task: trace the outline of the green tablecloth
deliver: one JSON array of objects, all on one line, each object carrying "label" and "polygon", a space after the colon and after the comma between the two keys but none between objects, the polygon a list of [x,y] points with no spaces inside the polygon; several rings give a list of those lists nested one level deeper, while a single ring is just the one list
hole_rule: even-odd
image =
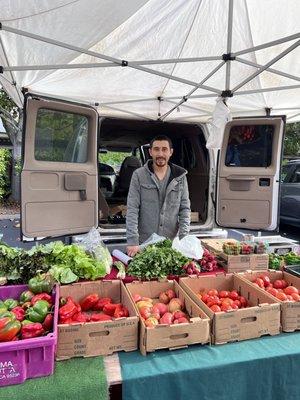
[{"label": "green tablecloth", "polygon": [[77,358],[65,361],[56,362],[54,375],[43,378],[30,379],[21,384],[0,388],[0,400],[104,400],[108,399],[108,391],[104,366],[102,357],[96,357],[94,358]]},{"label": "green tablecloth", "polygon": [[119,353],[123,382],[123,399],[138,400],[170,399],[175,400],[286,400],[300,400],[300,332],[296,333],[286,334],[218,346],[192,346],[187,349],[172,351],[158,351],[144,357],[139,352],[127,353]]}]

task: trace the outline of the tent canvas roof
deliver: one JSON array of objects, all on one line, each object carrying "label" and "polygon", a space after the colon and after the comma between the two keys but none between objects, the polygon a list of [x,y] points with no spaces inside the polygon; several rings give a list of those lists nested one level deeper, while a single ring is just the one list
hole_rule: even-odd
[{"label": "tent canvas roof", "polygon": [[225,97],[233,116],[266,115],[266,109],[271,109],[271,115],[286,114],[290,123],[300,120],[300,79],[299,46],[300,4],[298,0],[223,0],[129,0],[125,2],[113,0],[26,0],[13,0],[9,2],[0,0],[0,20],[2,27],[0,34],[0,64],[3,68],[0,83],[20,107],[23,100],[22,87],[39,94],[61,98],[97,106],[100,115],[135,117],[171,121],[206,121],[210,119],[218,97]]}]

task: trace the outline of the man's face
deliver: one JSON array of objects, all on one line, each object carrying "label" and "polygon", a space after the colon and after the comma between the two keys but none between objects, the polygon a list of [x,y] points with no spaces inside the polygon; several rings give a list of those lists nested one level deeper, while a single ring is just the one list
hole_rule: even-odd
[{"label": "man's face", "polygon": [[171,149],[168,141],[166,140],[158,140],[153,142],[152,148],[149,149],[149,151],[154,163],[159,167],[164,167],[169,161],[169,160],[173,153],[173,149]]}]

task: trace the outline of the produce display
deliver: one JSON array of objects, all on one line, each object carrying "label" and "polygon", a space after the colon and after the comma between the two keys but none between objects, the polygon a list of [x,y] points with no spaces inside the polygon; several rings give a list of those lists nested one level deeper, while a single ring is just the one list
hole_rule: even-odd
[{"label": "produce display", "polygon": [[159,299],[154,299],[143,297],[136,293],[133,297],[139,312],[141,318],[145,324],[147,328],[153,328],[157,325],[162,324],[166,325],[176,324],[189,323],[189,316],[187,312],[184,307],[184,302],[180,299],[176,297],[174,290],[170,289],[159,294]]},{"label": "produce display", "polygon": [[229,241],[224,243],[223,244],[223,252],[228,255],[239,255],[241,250],[239,242],[234,241],[234,242]]},{"label": "produce display", "polygon": [[241,242],[240,245],[240,254],[252,254],[254,253],[255,245],[252,243]]},{"label": "produce display", "polygon": [[54,277],[57,282],[66,284],[78,281],[79,279],[94,280],[106,276],[107,263],[111,260],[110,254],[104,254],[102,249],[101,251],[103,257],[101,261],[95,258],[82,247],[74,244],[70,245],[65,245],[61,242],[57,241],[44,245],[38,245],[27,251],[23,249],[13,248],[5,244],[0,244],[0,262],[1,268],[0,273],[0,277],[5,277],[10,284],[26,283],[39,272],[48,272]]},{"label": "produce display", "polygon": [[108,297],[106,298],[101,298],[97,293],[93,293],[86,296],[78,303],[72,297],[60,298],[59,319],[59,324],[64,324],[85,323],[92,322],[111,321],[118,318],[128,317],[129,315],[128,309],[120,303],[113,303],[112,299]]},{"label": "produce display", "polygon": [[183,267],[189,260],[179,252],[173,249],[171,240],[167,239],[154,245],[147,246],[144,250],[137,254],[130,263],[127,270],[127,274],[139,278],[149,280],[153,278],[164,278],[170,275],[180,275],[184,274]]},{"label": "produce display", "polygon": [[296,252],[289,252],[284,255],[280,255],[276,254],[273,253],[269,254],[269,269],[278,270],[279,270],[285,265],[300,265],[300,255],[295,253]]},{"label": "produce display", "polygon": [[36,291],[27,290],[21,293],[18,300],[10,298],[0,301],[0,342],[4,342],[11,341],[28,339],[45,335],[52,330],[53,322],[53,309],[52,298],[50,294],[52,287],[48,290],[41,293],[42,287],[41,283],[39,287],[35,286],[32,281],[32,287],[34,287]]},{"label": "produce display", "polygon": [[225,242],[224,242],[222,246],[222,249],[225,254],[230,255],[240,255],[255,254],[253,253],[259,254],[263,254],[267,253],[268,245],[267,243],[263,242],[262,241],[257,243],[249,242],[239,242],[235,240],[229,240]]},{"label": "produce display", "polygon": [[217,289],[210,289],[208,290],[204,290],[197,294],[198,298],[204,302],[214,313],[219,312],[225,312],[235,310],[242,308],[248,308],[248,302],[245,297],[241,296],[236,290],[229,291],[225,290],[218,291]]},{"label": "produce display", "polygon": [[279,279],[272,282],[267,274],[262,274],[253,281],[253,284],[266,291],[275,297],[279,300],[283,301],[298,302],[300,301],[300,294],[297,288],[293,286],[289,286],[288,282],[283,279],[279,280]]}]

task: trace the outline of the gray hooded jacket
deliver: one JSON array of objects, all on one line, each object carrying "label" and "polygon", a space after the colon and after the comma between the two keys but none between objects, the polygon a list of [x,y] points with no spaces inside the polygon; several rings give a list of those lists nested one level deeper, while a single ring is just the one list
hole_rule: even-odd
[{"label": "gray hooded jacket", "polygon": [[159,188],[152,167],[153,161],[149,160],[144,166],[136,170],[132,176],[127,202],[126,228],[127,232],[127,245],[138,245],[144,242],[154,233],[173,239],[178,233],[180,238],[185,236],[189,233],[190,219],[190,202],[186,175],[188,171],[174,164],[170,163],[170,176],[166,190],[165,199],[161,210],[159,203]]}]

